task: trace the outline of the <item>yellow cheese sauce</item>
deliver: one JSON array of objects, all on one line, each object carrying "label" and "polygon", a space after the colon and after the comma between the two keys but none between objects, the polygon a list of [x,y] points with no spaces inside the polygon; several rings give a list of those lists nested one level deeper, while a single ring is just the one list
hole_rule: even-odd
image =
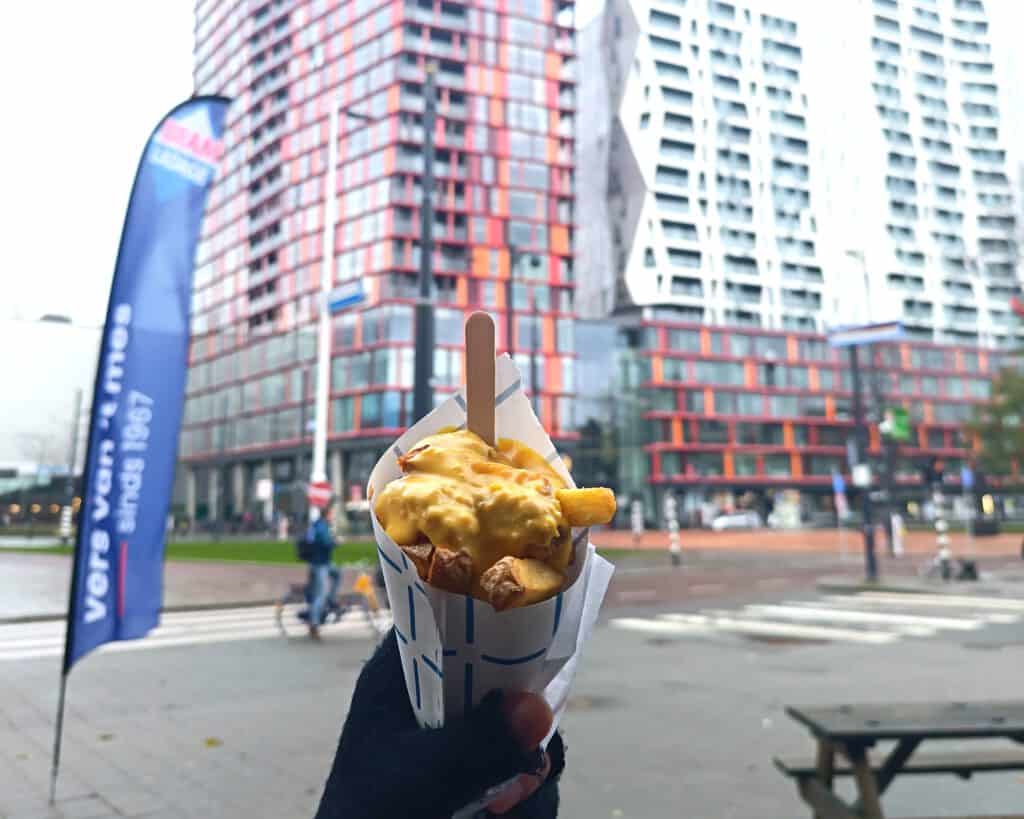
[{"label": "yellow cheese sauce", "polygon": [[545,558],[563,572],[569,560],[569,527],[555,492],[566,487],[565,482],[537,452],[518,442],[503,438],[493,448],[472,432],[464,430],[435,434],[424,439],[398,461],[405,475],[387,485],[375,499],[375,514],[390,537],[401,547],[429,542],[436,546],[468,553],[472,559],[476,577],[504,556]]}]

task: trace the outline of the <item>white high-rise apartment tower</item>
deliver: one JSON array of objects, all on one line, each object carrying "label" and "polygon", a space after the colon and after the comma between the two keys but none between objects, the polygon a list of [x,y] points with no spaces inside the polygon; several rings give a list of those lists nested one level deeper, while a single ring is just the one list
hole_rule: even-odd
[{"label": "white high-rise apartment tower", "polygon": [[827,278],[819,258],[811,181],[804,56],[797,22],[764,10],[779,3],[741,3],[706,0],[610,0],[603,15],[581,38],[581,99],[589,103],[593,85],[607,84],[606,110],[594,112],[595,126],[580,131],[581,173],[600,173],[606,151],[610,231],[603,237],[594,200],[580,187],[580,309],[589,316],[636,306],[671,306],[676,318],[707,322],[809,330],[822,329]]},{"label": "white high-rise apartment tower", "polygon": [[610,0],[604,14],[581,37],[583,120],[595,123],[580,134],[580,169],[605,180],[609,230],[602,230],[595,183],[580,187],[580,308],[589,316],[637,307],[672,307],[675,315],[703,322],[821,330],[836,324],[901,317],[913,337],[940,342],[1015,345],[1010,299],[1020,292],[1015,213],[986,8],[981,0],[852,0],[813,2],[694,0]]},{"label": "white high-rise apartment tower", "polygon": [[818,67],[810,93],[814,159],[823,210],[819,218],[826,265],[841,272],[837,297],[849,306],[852,293],[868,293],[866,313],[853,318],[902,317],[910,336],[934,342],[1008,346],[1020,344],[1009,301],[1020,292],[1017,226],[1006,119],[1000,109],[1000,75],[992,44],[991,23],[983,0],[848,0],[828,4],[808,28],[808,65]]}]

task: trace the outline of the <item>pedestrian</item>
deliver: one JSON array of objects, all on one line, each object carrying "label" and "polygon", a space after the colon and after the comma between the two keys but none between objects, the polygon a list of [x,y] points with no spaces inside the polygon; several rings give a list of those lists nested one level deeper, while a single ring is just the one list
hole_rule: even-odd
[{"label": "pedestrian", "polygon": [[310,637],[314,640],[320,640],[319,627],[323,621],[328,603],[336,598],[340,581],[340,573],[338,568],[333,562],[333,551],[336,546],[330,524],[332,513],[331,506],[326,506],[311,524],[305,536],[310,548],[309,590],[310,604],[308,613]]},{"label": "pedestrian", "polygon": [[[480,816],[503,815],[520,819],[555,819],[559,809],[558,780],[564,767],[564,744],[556,731],[544,752],[538,746],[550,729],[553,714],[544,700],[536,694],[493,691],[463,718],[453,719],[441,727],[425,729],[418,727],[407,693],[395,634],[393,629],[364,667],[358,679],[327,783],[315,819],[396,819],[415,816],[424,819],[447,819],[457,810],[483,799],[488,811]],[[510,783],[498,792],[495,786]]]}]

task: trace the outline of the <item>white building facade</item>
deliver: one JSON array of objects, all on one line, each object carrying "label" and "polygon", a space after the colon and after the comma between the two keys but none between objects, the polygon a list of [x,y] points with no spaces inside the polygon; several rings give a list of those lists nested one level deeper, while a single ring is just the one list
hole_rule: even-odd
[{"label": "white building facade", "polygon": [[[584,62],[582,99],[589,99],[586,84],[604,69],[609,92],[608,110],[596,115],[611,117],[608,188],[612,227],[609,239],[610,270],[581,285],[580,306],[589,315],[641,306],[665,306],[680,320],[814,331],[824,327],[826,275],[819,257],[812,194],[804,59],[797,22],[748,5],[706,0],[610,0],[599,25],[602,49],[580,49]],[[581,138],[581,169],[600,166],[600,156],[586,156],[587,142]],[[580,268],[589,275],[586,253],[599,252],[583,238]],[[586,231],[589,203],[580,202],[580,223]]]},{"label": "white building facade", "polygon": [[580,112],[595,123],[592,139],[580,138],[580,169],[607,176],[608,235],[586,225],[601,218],[593,198],[580,200],[580,309],[588,317],[639,307],[668,308],[676,318],[708,323],[819,331],[838,324],[900,317],[913,338],[944,343],[1008,346],[1019,343],[1009,302],[1020,292],[1015,204],[986,9],[982,0],[845,0],[835,3],[698,0],[612,0],[584,37],[581,100],[599,99],[598,84],[606,84],[605,107]]},{"label": "white building facade", "polygon": [[848,302],[851,288],[867,293],[868,314],[855,318],[902,318],[911,337],[934,342],[989,346],[1017,346],[1022,340],[1009,304],[1021,291],[1017,247],[1018,215],[1007,125],[1000,102],[1005,90],[993,49],[991,23],[984,0],[852,0],[833,4],[814,21],[808,49],[808,64],[823,67],[811,92],[811,122],[824,207],[820,220],[826,262],[844,274],[840,297]]}]

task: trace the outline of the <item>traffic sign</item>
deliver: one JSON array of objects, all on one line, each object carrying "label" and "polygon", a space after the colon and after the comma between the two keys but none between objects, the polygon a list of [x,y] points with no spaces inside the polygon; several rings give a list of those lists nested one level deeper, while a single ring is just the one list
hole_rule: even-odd
[{"label": "traffic sign", "polygon": [[334,314],[362,302],[367,298],[361,279],[356,279],[337,286],[327,294],[326,302],[329,313]]},{"label": "traffic sign", "polygon": [[968,490],[974,488],[975,480],[974,472],[969,466],[965,465],[961,468],[961,483],[964,490]]},{"label": "traffic sign", "polygon": [[893,407],[885,409],[885,418],[880,426],[880,430],[883,434],[896,441],[906,441],[910,439],[910,434],[909,413],[905,408],[899,407]]},{"label": "traffic sign", "polygon": [[311,506],[323,507],[329,503],[333,493],[330,483],[326,481],[310,483],[307,487],[307,498]]},{"label": "traffic sign", "polygon": [[828,337],[830,345],[834,347],[848,347],[897,340],[903,337],[904,332],[902,323],[898,321],[888,322],[838,328],[830,332]]},{"label": "traffic sign", "polygon": [[272,479],[263,478],[256,481],[255,490],[256,499],[260,501],[267,501],[273,498],[274,486]]}]

